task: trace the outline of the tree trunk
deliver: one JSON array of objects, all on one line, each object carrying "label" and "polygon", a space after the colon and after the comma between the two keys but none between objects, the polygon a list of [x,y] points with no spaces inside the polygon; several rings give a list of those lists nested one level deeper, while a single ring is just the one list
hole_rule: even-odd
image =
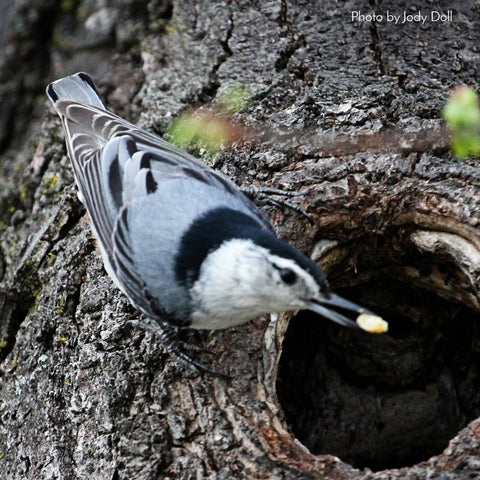
[{"label": "tree trunk", "polygon": [[[480,477],[480,369],[480,169],[475,161],[460,163],[449,155],[440,113],[451,89],[464,82],[478,89],[480,28],[478,3],[461,0],[452,8],[444,0],[420,8],[424,22],[410,2],[305,2],[286,0],[251,2],[178,2],[113,0],[103,9],[88,1],[72,2],[43,0],[26,9],[19,0],[1,6],[1,68],[0,265],[0,479],[272,479],[463,479]],[[257,185],[306,192],[293,200],[314,218],[313,226],[295,212],[266,208],[280,235],[314,257],[326,271],[334,290],[373,309],[390,322],[390,333],[380,336],[348,331],[304,312],[257,320],[241,327],[217,332],[181,332],[189,339],[214,353],[205,361],[231,376],[230,381],[209,375],[199,376],[171,360],[151,333],[126,327],[125,321],[139,316],[105,273],[83,208],[78,201],[58,119],[46,105],[43,89],[48,81],[81,69],[96,79],[111,110],[161,134],[184,108],[212,105],[233,82],[247,87],[253,98],[247,110],[236,117],[243,122],[271,132],[262,144],[252,141],[204,159],[243,185]],[[431,11],[452,15],[437,18]],[[401,17],[397,24],[387,13]]]}]

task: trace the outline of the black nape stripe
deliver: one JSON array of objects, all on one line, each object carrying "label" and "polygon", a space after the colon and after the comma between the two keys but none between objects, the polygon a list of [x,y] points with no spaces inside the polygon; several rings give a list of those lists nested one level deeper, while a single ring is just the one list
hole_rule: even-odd
[{"label": "black nape stripe", "polygon": [[312,275],[323,291],[328,291],[328,284],[323,273],[316,263],[289,244],[279,239],[254,218],[244,213],[225,207],[221,207],[208,212],[193,222],[181,239],[180,246],[175,259],[175,273],[177,281],[189,288],[198,280],[202,263],[210,253],[219,247],[226,241],[233,239],[249,239],[254,243],[268,250],[275,255],[293,260],[301,267]]},{"label": "black nape stripe", "polygon": [[262,230],[262,225],[253,218],[244,213],[224,207],[211,210],[193,222],[181,239],[179,249],[175,259],[175,272],[177,280],[189,288],[195,283],[199,276],[201,266],[208,254],[216,249],[225,241],[235,238],[248,238],[248,232]]},{"label": "black nape stripe", "polygon": [[146,186],[147,192],[148,194],[153,193],[157,190],[158,185],[156,181],[154,180],[152,172],[149,170],[146,175]]},{"label": "black nape stripe", "polygon": [[51,100],[55,103],[58,99],[59,98],[57,94],[54,89],[53,84],[49,84],[47,88],[47,94]]}]

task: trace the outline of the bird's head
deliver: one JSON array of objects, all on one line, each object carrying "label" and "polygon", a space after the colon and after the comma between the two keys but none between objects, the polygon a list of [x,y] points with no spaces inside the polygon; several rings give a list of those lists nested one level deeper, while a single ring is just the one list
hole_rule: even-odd
[{"label": "bird's head", "polygon": [[239,324],[263,314],[305,309],[310,310],[347,327],[359,328],[355,322],[338,312],[335,308],[353,311],[356,316],[361,313],[372,314],[369,311],[332,293],[324,274],[316,263],[292,246],[267,233],[263,233],[251,238],[236,238],[226,241],[208,255],[201,266],[198,279],[191,289],[194,310],[192,326],[199,328],[223,328]]}]

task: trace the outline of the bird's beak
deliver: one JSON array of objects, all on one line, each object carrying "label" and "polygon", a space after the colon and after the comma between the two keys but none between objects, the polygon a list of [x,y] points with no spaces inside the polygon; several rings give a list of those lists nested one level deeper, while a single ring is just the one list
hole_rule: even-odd
[{"label": "bird's beak", "polygon": [[327,297],[322,297],[311,300],[307,308],[312,311],[318,314],[343,326],[355,329],[362,329],[362,327],[354,321],[348,318],[334,309],[330,309],[329,307],[333,307],[337,309],[353,312],[356,314],[355,318],[362,314],[378,318],[376,314],[365,308],[345,299],[338,295],[332,293]]}]

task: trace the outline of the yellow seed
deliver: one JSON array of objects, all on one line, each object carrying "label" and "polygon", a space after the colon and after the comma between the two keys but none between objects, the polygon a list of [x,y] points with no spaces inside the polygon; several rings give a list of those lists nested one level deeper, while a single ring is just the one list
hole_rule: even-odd
[{"label": "yellow seed", "polygon": [[362,313],[357,317],[356,322],[362,329],[368,332],[373,333],[384,333],[388,331],[388,323],[378,316],[364,313]]}]

